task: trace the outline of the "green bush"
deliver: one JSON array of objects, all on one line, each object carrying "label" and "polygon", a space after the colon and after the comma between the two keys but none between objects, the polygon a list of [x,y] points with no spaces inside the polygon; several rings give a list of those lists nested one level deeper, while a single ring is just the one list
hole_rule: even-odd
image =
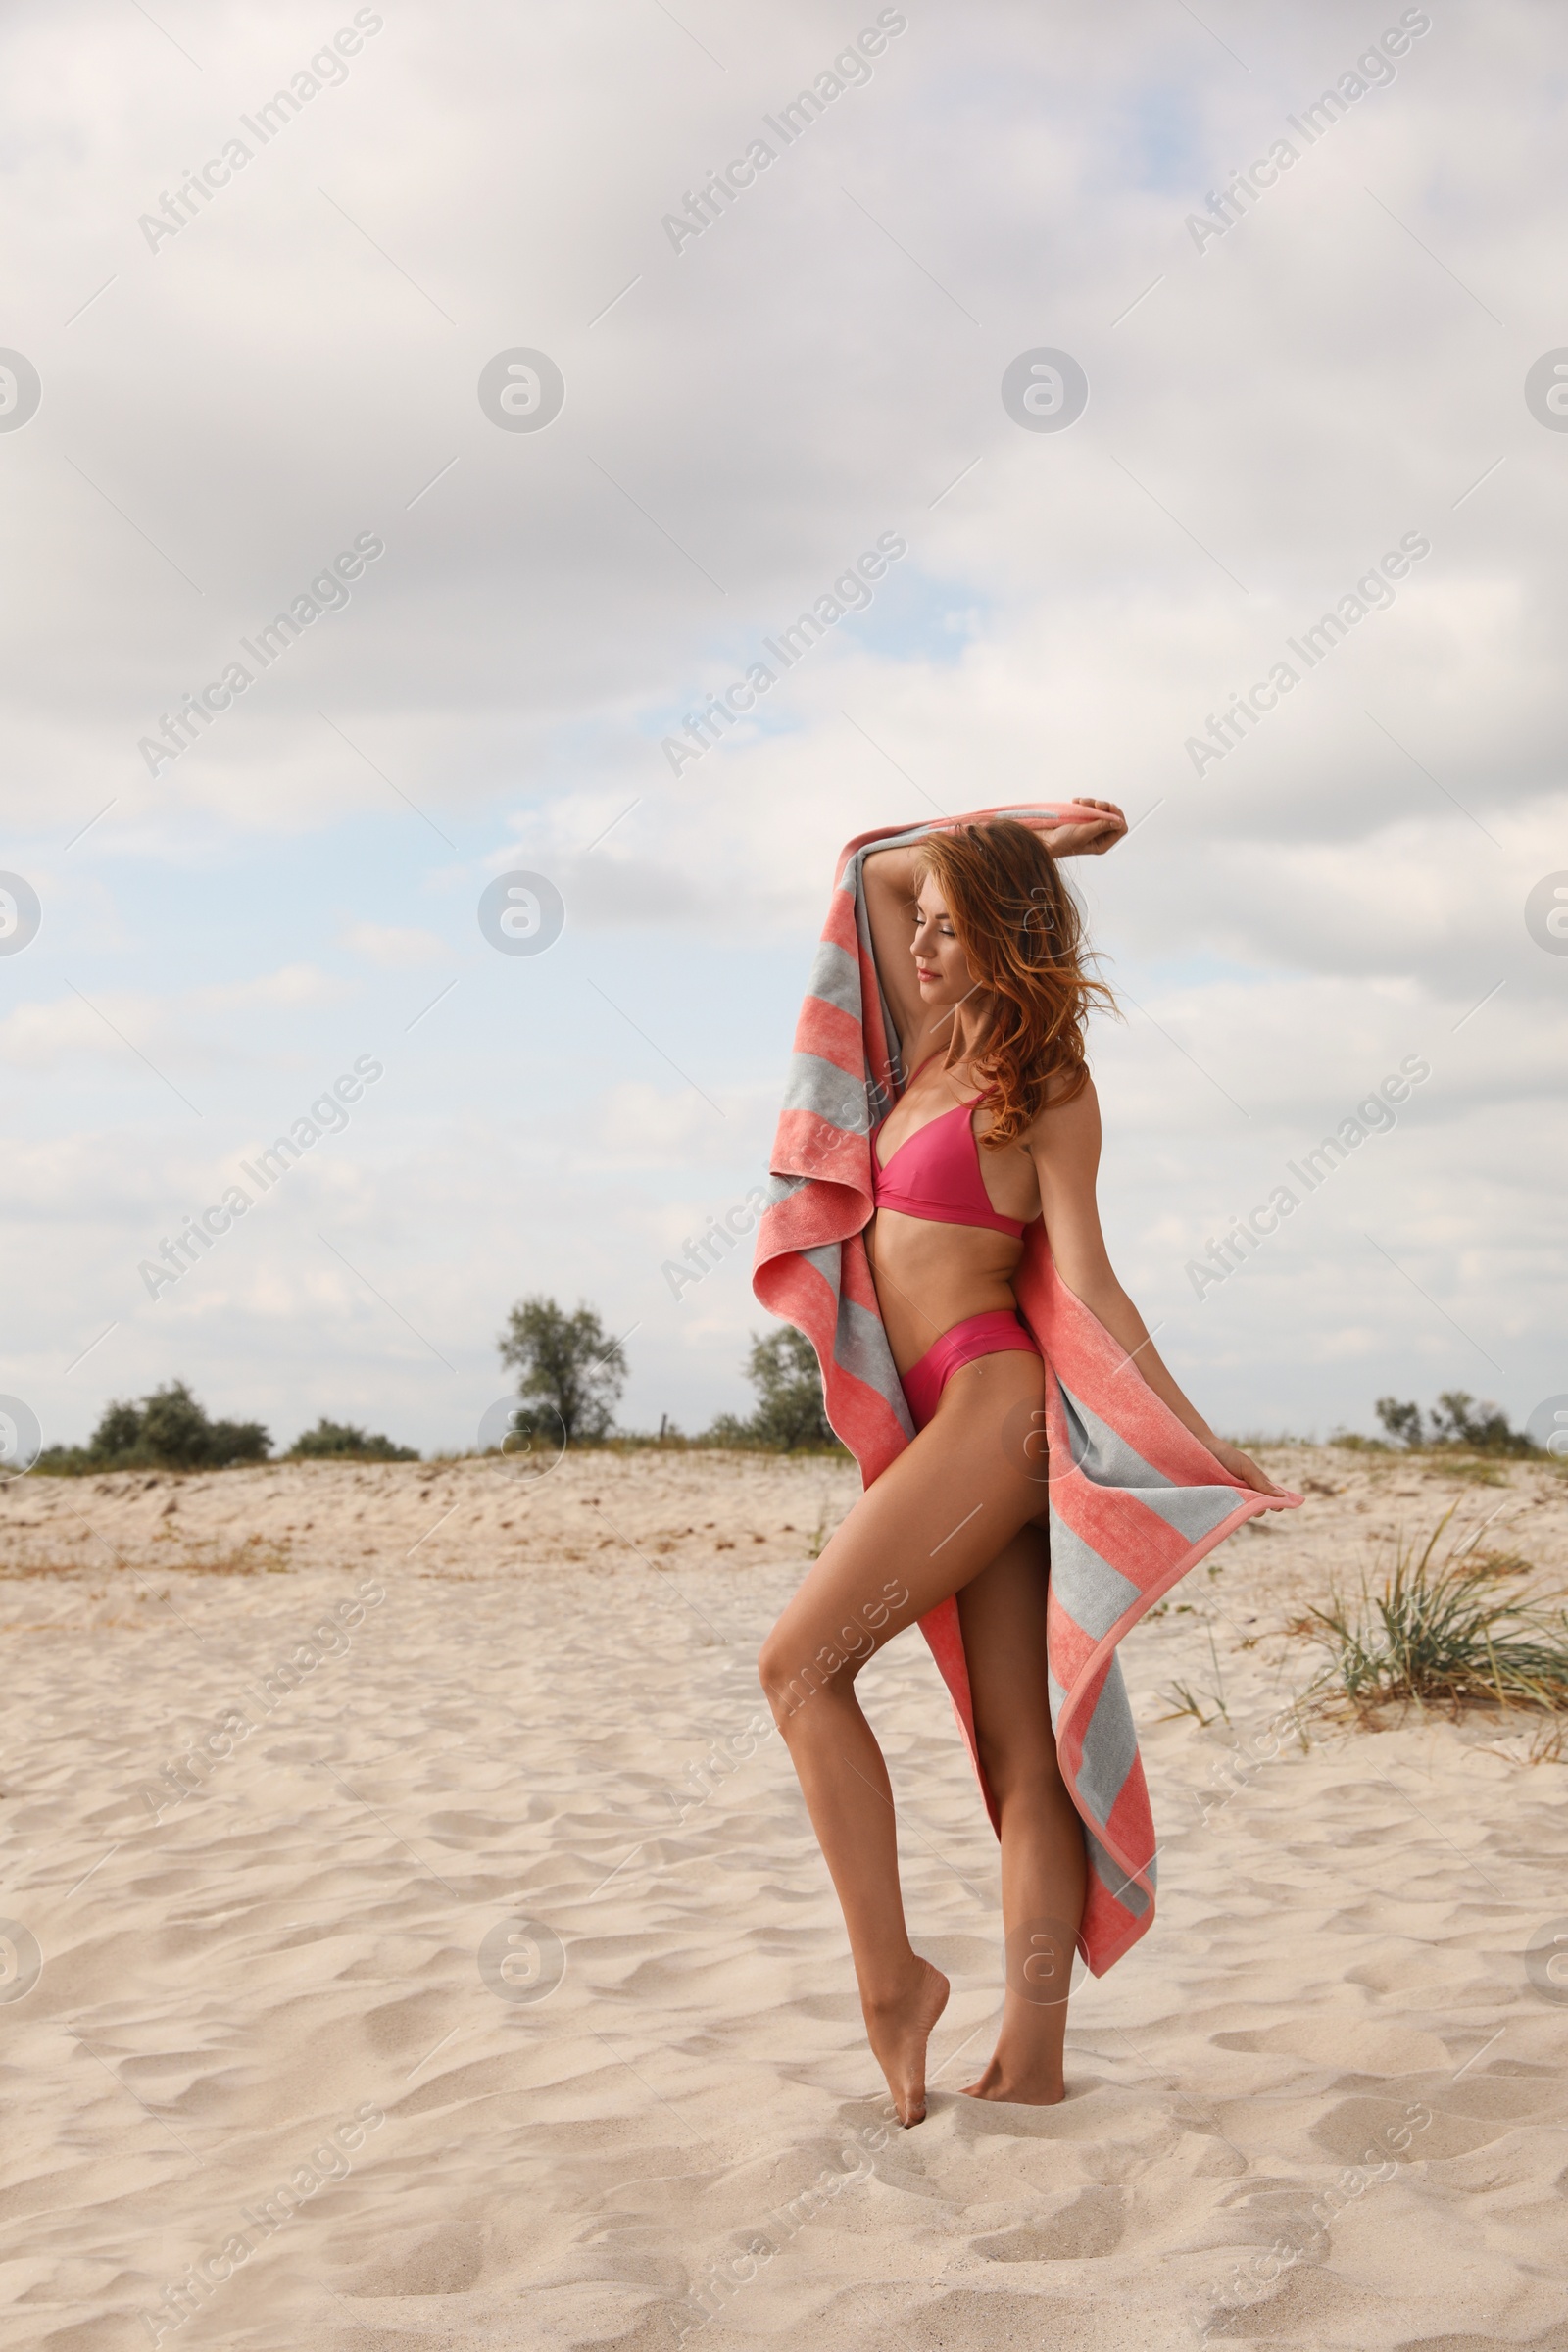
[{"label": "green bush", "polygon": [[285,1458],[291,1460],[321,1459],[353,1459],[363,1461],[410,1461],[421,1458],[416,1449],[395,1446],[385,1435],[368,1433],[353,1425],[336,1423],[323,1415],[313,1429],[303,1432],[289,1448]]},{"label": "green bush", "polygon": [[173,1380],[136,1402],[114,1400],[105,1409],[86,1447],[48,1447],[35,1466],[47,1475],[79,1475],[117,1469],[203,1470],[265,1461],[270,1453],[270,1435],[261,1423],[211,1419],[184,1382]]}]

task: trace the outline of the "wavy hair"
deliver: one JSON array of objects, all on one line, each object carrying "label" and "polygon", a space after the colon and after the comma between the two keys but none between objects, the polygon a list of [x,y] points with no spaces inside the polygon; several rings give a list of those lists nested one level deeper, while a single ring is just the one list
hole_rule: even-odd
[{"label": "wavy hair", "polygon": [[1116,1009],[1110,989],[1086,969],[1092,957],[1079,911],[1053,854],[1034,829],[1005,816],[932,834],[919,845],[917,872],[938,882],[957,938],[975,977],[997,1000],[992,1027],[971,1059],[975,1075],[995,1088],[996,1115],[983,1143],[1000,1150],[1025,1133],[1051,1097],[1056,1103],[1073,1100],[1089,1080],[1083,1031],[1092,1005]]}]

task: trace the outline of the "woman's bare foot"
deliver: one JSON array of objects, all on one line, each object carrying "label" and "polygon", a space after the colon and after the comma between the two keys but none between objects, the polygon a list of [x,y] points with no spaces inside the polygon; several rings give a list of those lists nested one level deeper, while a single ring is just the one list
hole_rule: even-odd
[{"label": "woman's bare foot", "polygon": [[905,1989],[895,1998],[873,2002],[862,1997],[862,2011],[871,2047],[885,2076],[899,2120],[907,2129],[926,2117],[925,2063],[928,2038],[948,2002],[950,1987],[947,1978],[928,1962],[914,1955],[914,1972]]},{"label": "woman's bare foot", "polygon": [[1037,2105],[1058,2104],[1066,2095],[1059,2062],[1054,2066],[1047,2060],[1019,2068],[1005,2064],[1000,2055],[994,2055],[980,2078],[973,2083],[963,2087],[963,2095],[1002,2102]]}]

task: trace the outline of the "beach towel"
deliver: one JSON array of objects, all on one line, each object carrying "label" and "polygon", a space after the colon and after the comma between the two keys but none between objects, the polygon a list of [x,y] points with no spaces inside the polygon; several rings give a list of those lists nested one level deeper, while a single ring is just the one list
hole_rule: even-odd
[{"label": "beach towel", "polygon": [[[1299,1495],[1277,1501],[1240,1485],[1153,1393],[1119,1345],[1059,1278],[1040,1220],[1028,1227],[1014,1295],[1044,1358],[1049,1508],[1048,1697],[1061,1771],[1084,1825],[1089,1870],[1080,1947],[1092,1973],[1102,1975],[1152,1924],[1156,1871],[1153,1821],[1116,1645],[1143,1615],[1226,1536],[1261,1511],[1298,1505]],[[862,834],[846,846],[799,1022],[753,1274],[760,1303],[811,1340],[821,1368],[827,1417],[870,1485],[913,1439],[913,1427],[883,1326],[862,1233],[872,1211],[871,1131],[902,1093],[892,1024],[876,973],[861,876],[867,851],[913,845],[943,827],[1002,816],[1093,819],[1096,811],[1047,803]],[[981,1767],[956,1600],[950,1596],[920,1621],[961,1726],[994,1828],[1000,1815]]]}]

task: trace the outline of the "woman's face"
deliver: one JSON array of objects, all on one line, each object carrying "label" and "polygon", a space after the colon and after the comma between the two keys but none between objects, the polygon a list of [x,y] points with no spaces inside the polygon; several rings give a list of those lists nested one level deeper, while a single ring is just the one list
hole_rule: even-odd
[{"label": "woman's face", "polygon": [[975,992],[977,982],[947,912],[941,885],[928,873],[921,885],[915,906],[915,932],[911,947],[922,1004],[929,1010],[956,1006]]}]

